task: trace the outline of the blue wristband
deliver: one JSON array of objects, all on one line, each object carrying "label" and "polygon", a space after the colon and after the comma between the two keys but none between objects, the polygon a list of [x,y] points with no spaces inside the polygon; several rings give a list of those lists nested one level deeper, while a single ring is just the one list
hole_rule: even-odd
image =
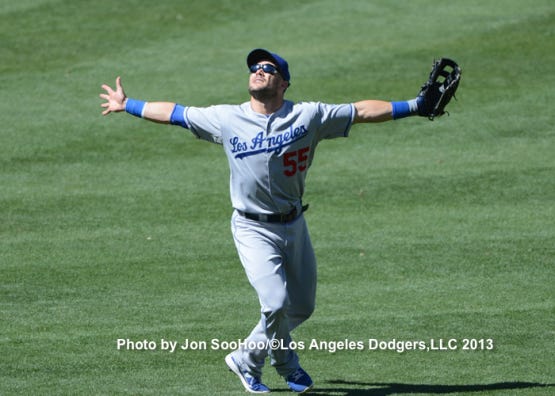
[{"label": "blue wristband", "polygon": [[418,110],[418,105],[416,99],[411,99],[413,100],[406,101],[392,102],[392,117],[394,120],[407,117],[416,114]]},{"label": "blue wristband", "polygon": [[127,99],[125,107],[125,111],[130,114],[142,118],[144,113],[144,109],[146,104],[146,102],[144,101],[128,98]]}]

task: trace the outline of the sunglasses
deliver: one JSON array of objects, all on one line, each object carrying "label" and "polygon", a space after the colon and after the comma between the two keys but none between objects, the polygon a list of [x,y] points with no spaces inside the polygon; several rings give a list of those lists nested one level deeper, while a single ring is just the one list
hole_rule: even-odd
[{"label": "sunglasses", "polygon": [[255,73],[259,70],[261,69],[265,72],[263,73],[268,73],[274,75],[279,72],[276,67],[271,64],[265,63],[267,64],[257,64],[251,65],[249,69],[251,73]]}]

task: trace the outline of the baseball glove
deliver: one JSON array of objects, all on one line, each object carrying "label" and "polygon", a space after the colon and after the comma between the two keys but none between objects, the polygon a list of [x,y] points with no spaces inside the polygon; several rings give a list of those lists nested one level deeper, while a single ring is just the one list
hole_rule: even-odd
[{"label": "baseball glove", "polygon": [[445,108],[455,94],[459,84],[461,76],[461,69],[455,61],[447,58],[443,58],[434,61],[430,75],[427,81],[421,88],[420,92],[417,97],[418,109],[418,115],[427,117],[433,121],[435,117],[438,117],[446,113]]}]

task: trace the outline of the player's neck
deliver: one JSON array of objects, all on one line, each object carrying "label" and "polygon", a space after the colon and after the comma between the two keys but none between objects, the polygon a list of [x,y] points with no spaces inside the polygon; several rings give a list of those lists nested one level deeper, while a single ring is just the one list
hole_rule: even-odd
[{"label": "player's neck", "polygon": [[283,97],[276,98],[268,100],[264,100],[262,101],[255,98],[251,96],[250,104],[253,111],[266,115],[269,115],[274,113],[278,110],[283,106],[284,101]]}]

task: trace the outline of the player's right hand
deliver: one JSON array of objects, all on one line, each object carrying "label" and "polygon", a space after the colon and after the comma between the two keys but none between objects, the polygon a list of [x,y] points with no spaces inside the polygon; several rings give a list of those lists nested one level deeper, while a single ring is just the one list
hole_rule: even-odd
[{"label": "player's right hand", "polygon": [[112,112],[119,112],[125,110],[125,101],[127,98],[124,92],[123,88],[121,84],[121,77],[118,76],[116,79],[116,88],[115,92],[109,85],[104,84],[100,87],[107,92],[99,95],[102,99],[106,100],[106,102],[101,104],[101,107],[105,108],[101,115],[107,115]]}]

